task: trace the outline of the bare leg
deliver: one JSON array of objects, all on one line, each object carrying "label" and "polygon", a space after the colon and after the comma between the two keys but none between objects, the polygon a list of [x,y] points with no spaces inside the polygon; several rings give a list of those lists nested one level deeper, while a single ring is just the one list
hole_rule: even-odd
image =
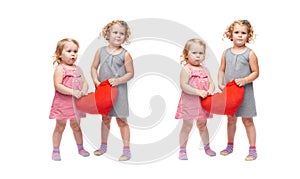
[{"label": "bare leg", "polygon": [[101,142],[103,143],[107,143],[108,139],[109,131],[110,131],[111,117],[104,116],[102,117],[101,132]]},{"label": "bare leg", "polygon": [[59,148],[61,142],[62,136],[63,133],[67,122],[67,120],[56,120],[56,124],[53,134],[53,147],[55,148]]},{"label": "bare leg", "polygon": [[253,120],[253,118],[242,118],[243,123],[245,127],[249,143],[250,146],[256,146],[256,130]]},{"label": "bare leg", "polygon": [[233,152],[233,146],[234,140],[236,129],[237,118],[236,117],[228,116],[227,125],[227,147],[223,150],[220,152],[220,154],[225,156]]},{"label": "bare leg", "polygon": [[228,116],[227,127],[227,132],[228,142],[232,142],[233,144],[234,140],[236,129],[237,118],[235,117]]},{"label": "bare leg", "polygon": [[83,140],[82,131],[80,125],[80,120],[70,120],[70,126],[73,132],[74,137],[77,145],[78,151],[78,153],[82,156],[86,157],[90,155],[89,152],[86,151],[83,146]]},{"label": "bare leg", "polygon": [[121,136],[123,141],[123,145],[125,146],[129,146],[130,144],[130,131],[129,126],[127,122],[127,119],[126,118],[122,119],[120,118],[115,119],[117,120],[117,123],[120,129]]},{"label": "bare leg", "polygon": [[186,147],[188,140],[190,132],[193,126],[194,120],[183,120],[183,122],[181,130],[179,136],[179,145],[180,143],[179,158],[181,160],[188,160],[187,154],[186,151]]},{"label": "bare leg", "polygon": [[59,149],[62,137],[62,135],[64,131],[67,121],[68,120],[56,120],[56,125],[52,136],[53,144],[52,160],[59,161],[61,160],[60,151],[60,149]]},{"label": "bare leg", "polygon": [[255,126],[253,120],[253,118],[242,118],[243,123],[245,127],[249,143],[250,147],[249,148],[249,153],[245,159],[245,160],[250,161],[255,160],[257,158],[256,145],[256,131]]},{"label": "bare leg", "polygon": [[180,147],[186,147],[188,140],[191,129],[192,129],[194,120],[183,120],[183,122],[179,137],[179,141]]},{"label": "bare leg", "polygon": [[111,117],[106,116],[102,116],[101,131],[101,141],[100,148],[95,151],[94,150],[94,155],[99,156],[105,153],[106,153],[107,149],[107,144],[109,132],[110,131]]},{"label": "bare leg", "polygon": [[70,120],[70,126],[73,132],[74,137],[76,142],[76,144],[83,144],[82,130],[81,132],[81,130],[79,121],[75,120]]},{"label": "bare leg", "polygon": [[197,120],[197,125],[200,135],[202,141],[204,145],[204,149],[206,154],[210,156],[214,156],[216,155],[216,151],[215,153],[213,150],[212,151],[209,145],[210,140],[209,139],[209,133],[207,127],[207,120]]},{"label": "bare leg", "polygon": [[208,130],[206,124],[207,124],[207,120],[197,120],[197,127],[199,131],[200,136],[203,143],[204,144],[209,144],[209,135]]},{"label": "bare leg", "polygon": [[130,146],[129,148],[130,142],[130,131],[128,123],[126,118],[120,119],[122,118],[117,118],[117,123],[120,129],[121,136],[123,141],[123,152],[121,156],[119,157],[119,161],[126,161],[130,159],[131,157]]}]

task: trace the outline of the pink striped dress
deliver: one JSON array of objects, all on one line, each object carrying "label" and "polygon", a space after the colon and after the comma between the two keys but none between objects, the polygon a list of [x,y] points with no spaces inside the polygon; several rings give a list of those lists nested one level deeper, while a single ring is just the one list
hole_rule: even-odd
[{"label": "pink striped dress", "polygon": [[[194,120],[199,120],[203,119],[212,118],[212,114],[208,112],[203,109],[200,102],[201,98],[200,97],[196,95],[192,95],[188,94],[183,91],[182,91],[180,99],[178,104],[177,111],[175,117],[175,119]],[[208,90],[209,86],[209,81],[208,76],[205,69],[194,69],[190,64],[186,64],[188,65],[184,66],[190,70],[190,75],[189,84],[191,87],[196,88],[202,90]]]},{"label": "pink striped dress", "polygon": [[[87,116],[86,115],[86,114],[81,112],[78,110],[76,108],[74,100],[75,98],[71,95],[67,95],[59,93],[61,92],[55,91],[55,93],[50,112],[49,119],[68,120],[72,120],[79,119]],[[65,72],[64,75],[62,84],[66,86],[66,87],[78,90],[82,90],[83,82],[80,70],[74,70],[68,69],[62,64],[61,64]]]}]

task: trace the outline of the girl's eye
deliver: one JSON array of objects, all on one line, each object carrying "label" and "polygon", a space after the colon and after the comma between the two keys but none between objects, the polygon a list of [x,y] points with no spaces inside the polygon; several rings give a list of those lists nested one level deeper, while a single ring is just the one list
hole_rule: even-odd
[{"label": "girl's eye", "polygon": [[192,52],[193,55],[199,54],[200,55],[205,54],[202,52]]},{"label": "girl's eye", "polygon": [[74,52],[72,53],[77,53],[79,51],[76,50],[72,51],[74,50],[69,50],[66,52],[70,53]]}]

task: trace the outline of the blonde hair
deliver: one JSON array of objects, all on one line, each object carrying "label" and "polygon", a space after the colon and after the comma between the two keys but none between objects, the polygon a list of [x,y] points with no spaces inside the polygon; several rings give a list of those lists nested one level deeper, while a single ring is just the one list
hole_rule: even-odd
[{"label": "blonde hair", "polygon": [[188,53],[193,43],[194,45],[195,43],[201,45],[199,46],[203,46],[204,50],[204,55],[206,52],[206,45],[205,41],[201,40],[203,39],[194,38],[193,39],[189,39],[186,43],[182,52],[180,64],[186,64],[188,59]]},{"label": "blonde hair", "polygon": [[53,58],[53,64],[54,66],[57,62],[57,64],[61,64],[62,62],[62,58],[61,60],[60,56],[62,53],[64,47],[67,42],[73,42],[77,47],[78,49],[79,47],[79,45],[78,41],[74,40],[76,39],[69,38],[65,38],[57,42],[57,44],[55,52]]},{"label": "blonde hair", "polygon": [[247,26],[248,34],[247,39],[247,43],[252,42],[250,41],[254,41],[255,37],[254,31],[252,26],[250,22],[247,20],[235,20],[231,25],[226,28],[226,30],[223,35],[223,38],[227,38],[232,41],[233,39],[232,40],[232,35],[234,27],[236,24],[243,25]]},{"label": "blonde hair", "polygon": [[107,40],[109,40],[109,33],[110,35],[111,28],[113,25],[118,24],[124,27],[125,27],[125,38],[124,42],[127,44],[131,43],[130,42],[131,32],[130,28],[127,23],[128,22],[126,22],[122,20],[114,20],[112,21],[105,26],[103,28],[100,34],[100,36],[104,37]]}]

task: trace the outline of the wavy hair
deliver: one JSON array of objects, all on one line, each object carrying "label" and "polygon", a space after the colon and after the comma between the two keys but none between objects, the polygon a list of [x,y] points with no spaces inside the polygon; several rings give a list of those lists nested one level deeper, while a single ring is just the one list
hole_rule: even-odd
[{"label": "wavy hair", "polygon": [[77,47],[78,48],[79,48],[79,44],[78,41],[74,40],[76,39],[70,38],[65,38],[57,42],[57,44],[55,52],[53,58],[53,65],[57,63],[57,64],[61,64],[62,63],[62,59],[59,57],[62,53],[64,47],[67,42],[73,42]]},{"label": "wavy hair", "polygon": [[227,38],[232,41],[233,39],[232,40],[232,35],[234,27],[236,24],[248,26],[247,27],[248,30],[247,43],[254,41],[255,37],[255,36],[254,32],[253,27],[249,21],[247,20],[235,20],[231,25],[226,28],[226,30],[223,35],[223,38]]},{"label": "wavy hair", "polygon": [[127,44],[131,43],[130,42],[131,32],[130,28],[127,23],[128,22],[126,22],[122,20],[114,20],[112,21],[103,27],[102,32],[101,30],[100,36],[104,37],[106,40],[110,40],[108,39],[111,29],[111,27],[116,24],[118,24],[124,27],[125,27],[125,41],[123,41]]}]

